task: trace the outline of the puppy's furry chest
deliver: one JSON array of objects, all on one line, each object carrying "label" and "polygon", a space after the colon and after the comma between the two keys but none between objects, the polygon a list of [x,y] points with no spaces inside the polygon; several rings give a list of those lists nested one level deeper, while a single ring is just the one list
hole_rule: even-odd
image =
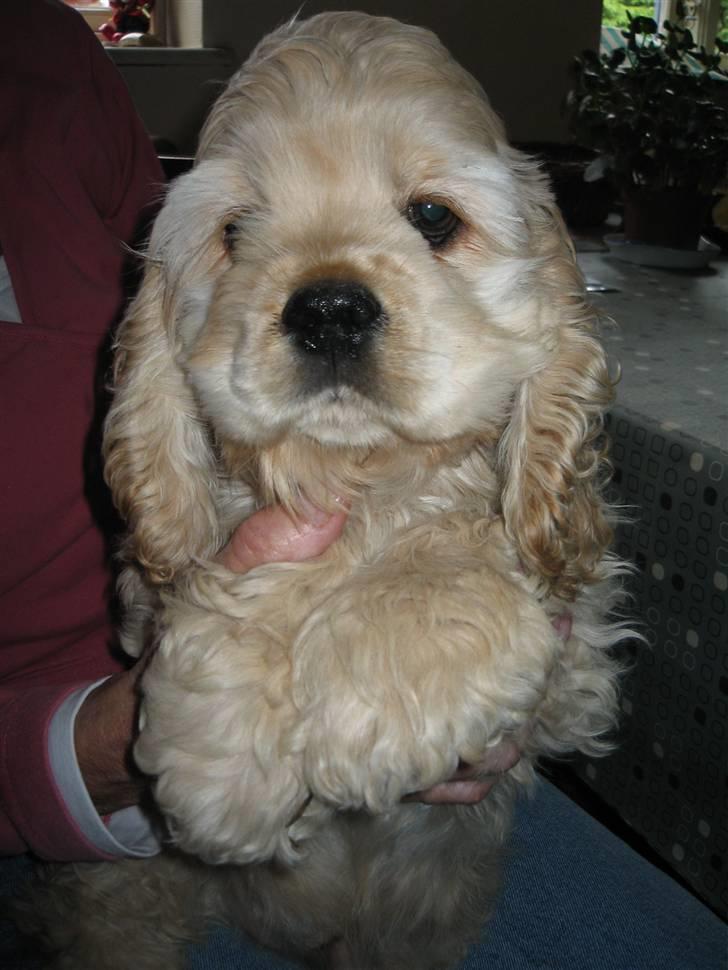
[{"label": "puppy's furry chest", "polygon": [[[197,583],[206,591],[218,586],[220,611],[252,625],[261,624],[291,643],[309,614],[328,602],[334,610],[337,589],[374,583],[379,574],[398,572],[410,582],[419,577],[445,583],[461,569],[472,568],[473,562],[487,563],[501,571],[518,573],[515,552],[505,539],[502,525],[494,514],[490,470],[485,465],[479,469],[483,490],[475,502],[463,503],[449,480],[443,483],[435,473],[427,483],[418,482],[420,494],[408,491],[401,481],[382,484],[359,497],[352,508],[342,537],[315,561],[266,564],[241,577],[216,570],[209,575],[193,570],[177,589],[182,609]],[[250,514],[255,506],[251,499],[230,489],[219,498],[218,511],[222,535],[230,535],[241,518]]]}]

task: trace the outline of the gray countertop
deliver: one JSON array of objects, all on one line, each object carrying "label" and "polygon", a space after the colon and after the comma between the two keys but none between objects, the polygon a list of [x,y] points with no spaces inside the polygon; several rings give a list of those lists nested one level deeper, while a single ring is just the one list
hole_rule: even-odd
[{"label": "gray countertop", "polygon": [[622,262],[604,252],[578,252],[578,260],[588,284],[601,284],[615,292],[590,293],[591,304],[614,320],[614,326],[604,325],[602,336],[611,358],[620,363],[622,375],[617,391],[617,403],[658,421],[664,429],[682,431],[712,446],[728,451],[728,258],[721,256],[705,270],[686,272],[650,268]]}]

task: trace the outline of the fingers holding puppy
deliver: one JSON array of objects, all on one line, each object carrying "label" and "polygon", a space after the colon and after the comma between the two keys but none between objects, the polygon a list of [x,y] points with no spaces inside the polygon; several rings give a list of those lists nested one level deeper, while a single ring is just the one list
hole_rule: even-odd
[{"label": "fingers holding puppy", "polygon": [[242,574],[259,565],[274,562],[298,562],[321,555],[340,535],[346,523],[347,513],[344,509],[333,514],[329,514],[313,506],[308,506],[305,518],[293,519],[281,506],[272,506],[261,509],[240,524],[216,560],[233,572]]},{"label": "fingers holding puppy", "polygon": [[489,750],[477,765],[461,763],[453,776],[448,780],[423,791],[410,794],[404,800],[436,805],[454,804],[465,805],[476,804],[483,800],[503,776],[520,761],[521,753],[515,742],[508,740],[499,743]]}]

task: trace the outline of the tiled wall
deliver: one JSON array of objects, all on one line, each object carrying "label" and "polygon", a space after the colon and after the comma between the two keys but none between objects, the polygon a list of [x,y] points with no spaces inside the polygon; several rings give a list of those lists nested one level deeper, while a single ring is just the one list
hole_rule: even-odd
[{"label": "tiled wall", "polygon": [[630,612],[647,642],[632,644],[632,668],[625,680],[622,699],[622,721],[617,750],[605,759],[580,762],[577,773],[713,908],[728,918],[728,526],[728,454],[681,433],[668,431],[637,413],[619,409],[612,414],[609,428],[617,494],[632,521],[619,527],[615,545],[618,553],[637,567],[629,588],[633,598]]}]

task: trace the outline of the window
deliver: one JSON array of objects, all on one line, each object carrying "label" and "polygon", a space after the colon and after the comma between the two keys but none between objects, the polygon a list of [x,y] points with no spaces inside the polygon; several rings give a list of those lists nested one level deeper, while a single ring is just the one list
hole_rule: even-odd
[{"label": "window", "polygon": [[693,17],[694,27],[691,28],[700,41],[707,47],[711,46],[716,36],[723,41],[728,42],[728,0],[702,0],[698,2],[685,3],[688,8],[698,8],[689,10],[689,16]]},{"label": "window", "polygon": [[628,15],[653,17],[661,25],[665,20],[678,21],[692,32],[697,41],[707,47],[711,46],[716,36],[728,42],[728,0],[603,0],[602,28],[624,28],[627,22]]},{"label": "window", "polygon": [[651,17],[655,16],[655,0],[616,0],[603,0],[602,13],[602,27],[623,29],[627,25],[629,13],[633,16],[646,16]]},{"label": "window", "polygon": [[716,36],[728,43],[728,0],[603,0],[602,17],[602,50],[610,50],[622,44],[621,31],[626,26],[629,15],[653,17],[660,26],[666,20],[677,22],[691,31],[697,43],[705,46],[707,50],[712,50]]},{"label": "window", "polygon": [[[110,7],[108,0],[63,0],[67,4],[73,7],[80,13],[102,42],[106,43],[104,37],[98,33],[100,27],[111,20],[114,12]],[[151,0],[149,6],[153,8],[150,31],[158,40],[161,44],[166,45],[168,41],[166,30],[167,24],[166,9],[167,5],[166,0]]]}]

